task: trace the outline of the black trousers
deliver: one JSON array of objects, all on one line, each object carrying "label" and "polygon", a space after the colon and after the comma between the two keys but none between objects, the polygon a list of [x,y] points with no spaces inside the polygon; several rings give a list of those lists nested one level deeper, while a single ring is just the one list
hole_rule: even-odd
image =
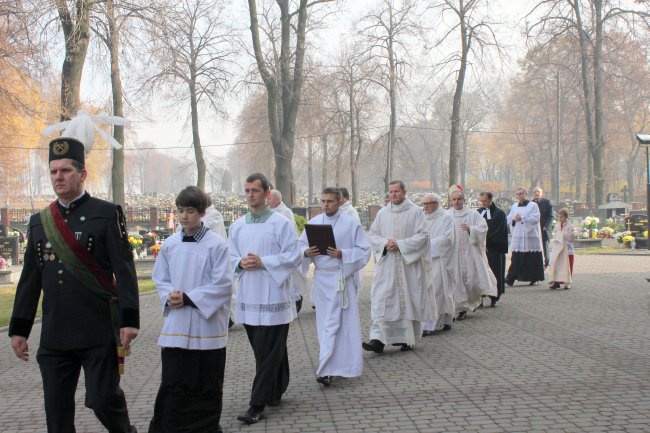
[{"label": "black trousers", "polygon": [[81,369],[83,366],[86,388],[85,406],[93,410],[98,419],[110,433],[126,433],[131,431],[125,396],[119,385],[120,380],[115,343],[77,350],[56,350],[40,347],[37,353],[37,358],[43,381],[46,418],[48,433],[75,433],[74,421],[75,411],[75,394]]},{"label": "black trousers", "polygon": [[495,299],[499,300],[500,296],[505,292],[505,270],[506,254],[497,252],[486,251],[489,266],[493,273],[496,279],[497,285],[497,295]]},{"label": "black trousers", "polygon": [[178,348],[162,348],[161,352],[162,366],[162,375],[161,384],[155,401],[154,414],[149,427],[149,433],[209,433],[216,432],[219,425],[222,408],[223,386],[226,357],[226,348],[207,350],[190,350]]},{"label": "black trousers", "polygon": [[256,374],[253,382],[250,405],[262,409],[268,404],[279,400],[286,390],[290,379],[288,354],[286,345],[289,328],[289,324],[269,326],[254,326],[244,324],[247,335],[255,356],[256,364]]},{"label": "black trousers", "polygon": [[506,277],[506,281],[510,284],[514,283],[514,280],[535,282],[544,280],[544,273],[543,256],[542,252],[512,252],[511,257],[511,262]]}]

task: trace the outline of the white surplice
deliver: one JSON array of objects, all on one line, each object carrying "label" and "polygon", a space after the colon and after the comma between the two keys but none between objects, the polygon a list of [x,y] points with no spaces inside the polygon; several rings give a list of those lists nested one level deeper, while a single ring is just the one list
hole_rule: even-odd
[{"label": "white surplice", "polygon": [[553,244],[550,256],[549,280],[555,282],[561,282],[565,284],[572,284],[572,279],[569,261],[569,250],[574,242],[575,236],[573,232],[573,227],[568,220],[563,225],[558,221],[553,229]]},{"label": "white surplice", "polygon": [[[316,307],[316,323],[320,348],[319,365],[316,376],[327,376],[356,377],[363,373],[363,360],[361,344],[361,327],[356,294],[358,289],[357,272],[365,266],[370,258],[370,246],[364,231],[360,224],[348,216],[338,212],[331,217],[323,213],[311,219],[309,224],[327,224],[332,226],[337,249],[342,249],[342,258],[334,258],[327,255],[320,255],[303,260],[302,272],[305,276],[312,261],[315,267],[312,291],[312,298]],[[304,230],[300,238],[301,252],[310,247]]]},{"label": "white surplice", "polygon": [[441,207],[429,214],[424,213],[424,224],[429,236],[432,261],[432,282],[434,290],[438,315],[436,320],[423,322],[423,331],[433,331],[440,328],[444,325],[452,325],[455,310],[452,286],[453,275],[451,267],[455,235],[454,223],[451,217]]},{"label": "white surplice", "polygon": [[339,211],[340,212],[349,216],[353,218],[356,222],[360,224],[360,217],[356,209],[352,206],[351,202],[347,201],[349,202],[347,202],[340,206]]},{"label": "white surplice", "polygon": [[[296,301],[300,300],[303,292],[306,285],[306,278],[302,274],[298,268],[292,274],[292,283],[293,287],[294,299]],[[280,204],[275,208],[270,209],[280,214],[289,220],[289,221],[295,228],[297,233],[298,230],[297,225],[293,211],[284,204],[284,202],[280,202]]]},{"label": "white surplice", "polygon": [[[241,217],[230,226],[228,242],[232,268],[238,281],[237,286],[235,322],[258,326],[270,326],[290,323],[296,316],[296,311],[291,274],[300,265],[302,255],[299,247],[297,234],[293,226],[285,217],[273,212],[267,207],[269,213],[264,218],[263,222],[247,223],[247,216]],[[262,260],[262,268],[251,270],[243,270],[238,268],[241,259],[249,253],[257,254]]]},{"label": "white surplice", "polygon": [[[228,321],[230,314],[230,303],[232,287],[232,273],[229,254],[225,241],[215,233],[208,230],[199,242],[182,242],[182,232],[177,233],[166,239],[155,262],[152,274],[152,278],[157,288],[163,310],[164,322],[158,344],[163,347],[171,347],[195,350],[211,350],[225,347],[228,339]],[[186,305],[181,308],[170,308],[165,304],[172,290],[183,291],[197,307]]]},{"label": "white surplice", "polygon": [[[540,224],[540,213],[537,203],[528,200],[525,206],[520,206],[519,203],[514,203],[507,217],[507,222],[512,234],[511,241],[511,251],[516,252],[543,252]],[[514,218],[517,213],[523,218],[513,224]]]},{"label": "white surplice", "polygon": [[[452,284],[456,313],[472,311],[482,303],[482,295],[497,296],[496,280],[488,264],[486,253],[486,239],[488,227],[484,218],[475,210],[465,206],[460,211],[452,207],[446,212],[454,219],[455,235],[454,250],[451,263],[454,277]],[[469,232],[460,229],[460,224],[466,224],[470,227]]]},{"label": "white surplice", "polygon": [[[372,324],[370,330],[370,339],[376,339],[385,344],[404,343],[411,346],[421,339],[420,322],[424,320],[435,320],[437,313],[431,277],[431,258],[429,253],[428,236],[424,227],[422,209],[406,198],[400,205],[390,204],[379,210],[369,232],[369,239],[376,261],[371,290],[371,312]],[[390,238],[396,241],[400,250],[386,251],[385,245]]]}]

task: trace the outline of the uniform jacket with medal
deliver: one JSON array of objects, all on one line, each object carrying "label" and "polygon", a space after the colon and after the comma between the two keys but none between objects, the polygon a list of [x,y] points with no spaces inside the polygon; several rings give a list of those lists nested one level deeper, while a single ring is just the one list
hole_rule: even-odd
[{"label": "uniform jacket with medal", "polygon": [[[42,310],[41,345],[50,349],[67,350],[90,347],[111,343],[114,339],[109,304],[95,294],[68,271],[46,237],[40,214],[36,213],[30,218],[28,243],[24,259],[23,270],[17,288],[13,312],[8,334],[29,337],[36,312],[41,289],[43,293]],[[82,197],[74,201],[66,208],[57,203],[59,211],[80,244],[88,250],[110,281],[114,276],[118,294],[120,327],[139,327],[139,300],[136,274],[131,247],[128,242],[125,219],[120,207],[112,203],[92,197],[86,192]]]}]

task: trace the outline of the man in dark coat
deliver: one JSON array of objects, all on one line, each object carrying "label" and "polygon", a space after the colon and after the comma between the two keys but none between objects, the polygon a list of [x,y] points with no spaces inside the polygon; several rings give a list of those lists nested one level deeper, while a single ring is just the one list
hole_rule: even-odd
[{"label": "man in dark coat", "polygon": [[480,199],[482,207],[477,210],[486,220],[488,227],[486,242],[486,254],[488,259],[488,263],[497,281],[497,297],[491,296],[491,307],[495,307],[500,297],[505,291],[505,267],[506,255],[508,251],[508,233],[506,217],[505,213],[494,204],[493,199],[493,194],[490,192],[481,192]]},{"label": "man in dark coat", "polygon": [[542,188],[538,187],[534,189],[534,196],[533,201],[537,204],[540,211],[540,226],[542,237],[544,261],[544,267],[548,268],[550,259],[549,254],[549,244],[550,234],[552,231],[552,226],[553,215],[552,204],[549,199],[543,198],[544,194]]},{"label": "man in dark coat", "polygon": [[109,432],[136,432],[130,423],[124,394],[120,386],[119,356],[125,356],[133,339],[137,336],[139,325],[139,302],[137,282],[132,252],[129,246],[124,216],[120,206],[91,197],[83,188],[87,174],[84,164],[84,144],[75,139],[61,137],[50,142],[49,166],[51,181],[57,200],[30,219],[28,240],[23,269],[18,285],[9,331],[12,347],[17,357],[25,361],[29,359],[28,338],[32,329],[40,295],[43,290],[40,346],[36,355],[43,381],[47,432],[74,433],[75,394],[79,375],[83,367],[86,386],[86,403]]}]

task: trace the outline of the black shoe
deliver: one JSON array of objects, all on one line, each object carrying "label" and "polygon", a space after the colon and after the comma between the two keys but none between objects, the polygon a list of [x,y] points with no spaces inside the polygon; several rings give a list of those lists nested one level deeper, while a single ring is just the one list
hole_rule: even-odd
[{"label": "black shoe", "polygon": [[331,376],[323,376],[321,377],[317,377],[317,382],[322,384],[327,387],[329,387],[331,384],[332,379]]},{"label": "black shoe", "polygon": [[383,353],[384,348],[384,344],[380,341],[375,339],[371,339],[369,343],[363,342],[362,344],[362,348],[367,351],[371,351],[375,353]]},{"label": "black shoe", "polygon": [[505,283],[507,286],[512,287],[513,287],[514,283],[514,280],[511,281],[507,280],[506,279]]},{"label": "black shoe", "polygon": [[495,308],[497,304],[498,301],[497,300],[495,297],[491,297],[490,307],[493,308]]},{"label": "black shoe", "polygon": [[452,329],[452,325],[446,324],[442,327],[442,331],[450,331]]},{"label": "black shoe", "polygon": [[224,430],[222,426],[220,425],[219,424],[214,432],[215,433],[224,433]]},{"label": "black shoe", "polygon": [[550,290],[551,288],[552,290],[560,288],[560,284],[556,282],[557,283],[555,283],[550,286]]},{"label": "black shoe", "polygon": [[456,319],[459,321],[461,321],[465,319],[467,315],[467,312],[463,311],[462,311],[457,315]]},{"label": "black shoe", "polygon": [[537,281],[531,281],[529,284],[529,286],[533,286],[537,284]]},{"label": "black shoe", "polygon": [[268,403],[267,402],[267,406],[274,407],[279,406],[281,403],[281,398],[279,398],[275,400]]},{"label": "black shoe", "polygon": [[412,350],[412,346],[410,346],[405,343],[395,343],[391,345],[394,346],[398,346],[400,347],[400,351],[408,351]]},{"label": "black shoe", "polygon": [[432,331],[423,331],[422,333],[422,337],[426,337],[429,336],[434,335],[434,332]]},{"label": "black shoe", "polygon": [[263,417],[263,409],[257,409],[251,406],[247,411],[237,417],[237,419],[249,425],[254,424],[260,421]]}]

